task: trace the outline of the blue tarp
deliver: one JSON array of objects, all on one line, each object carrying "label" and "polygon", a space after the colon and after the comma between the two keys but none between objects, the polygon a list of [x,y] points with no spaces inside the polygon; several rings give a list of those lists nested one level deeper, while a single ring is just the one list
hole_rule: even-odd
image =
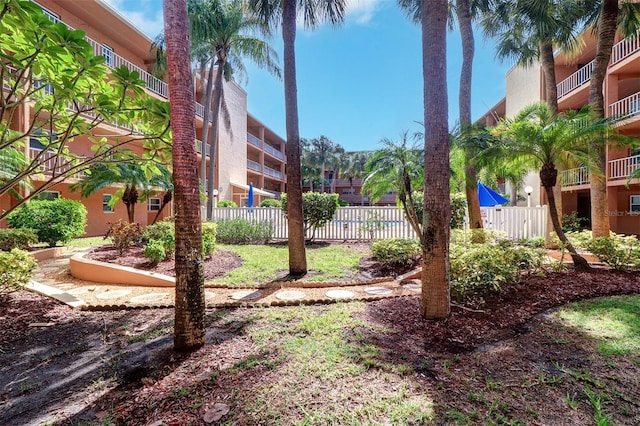
[{"label": "blue tarp", "polygon": [[247,206],[250,208],[252,208],[254,204],[254,192],[252,183],[250,183],[248,193],[248,197]]},{"label": "blue tarp", "polygon": [[478,193],[479,203],[481,207],[491,207],[504,204],[508,202],[508,200],[490,188],[479,182],[477,185],[478,189]]}]

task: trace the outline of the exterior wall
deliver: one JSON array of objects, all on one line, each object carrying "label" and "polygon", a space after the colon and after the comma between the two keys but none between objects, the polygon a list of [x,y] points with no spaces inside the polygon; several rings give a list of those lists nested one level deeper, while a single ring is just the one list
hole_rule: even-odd
[{"label": "exterior wall", "polygon": [[517,66],[513,67],[506,75],[506,117],[512,117],[525,107],[541,100],[543,91],[543,83],[539,64],[528,68]]},{"label": "exterior wall", "polygon": [[219,137],[219,145],[217,153],[217,187],[223,189],[218,198],[230,200],[233,192],[231,182],[246,184],[247,134],[247,93],[233,82],[224,82],[224,94],[231,121],[230,133],[221,122]]}]

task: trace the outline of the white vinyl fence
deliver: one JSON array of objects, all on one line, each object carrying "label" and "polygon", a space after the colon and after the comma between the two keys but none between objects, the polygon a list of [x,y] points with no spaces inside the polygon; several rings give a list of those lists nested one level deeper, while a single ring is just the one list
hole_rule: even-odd
[{"label": "white vinyl fence", "polygon": [[[415,233],[405,218],[402,210],[394,206],[389,207],[375,206],[357,206],[353,207],[339,207],[333,220],[323,227],[316,230],[315,240],[347,240],[368,241],[374,239],[403,238],[415,238]],[[510,238],[514,240],[544,236],[546,228],[546,206],[541,207],[494,207],[481,209],[485,228],[503,232]],[[213,220],[244,218],[250,220],[270,222],[273,226],[273,239],[287,239],[287,221],[279,208],[272,208],[213,208]]]}]

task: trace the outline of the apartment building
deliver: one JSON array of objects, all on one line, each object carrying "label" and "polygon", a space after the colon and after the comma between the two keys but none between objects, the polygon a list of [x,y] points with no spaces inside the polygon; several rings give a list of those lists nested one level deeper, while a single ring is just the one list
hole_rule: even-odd
[{"label": "apartment building", "polygon": [[[215,163],[215,187],[217,191],[217,200],[233,200],[239,205],[246,205],[249,185],[253,183],[255,205],[265,198],[275,198],[285,190],[285,171],[284,140],[247,112],[247,93],[234,82],[225,82],[225,97],[230,115],[231,128],[220,126]],[[145,82],[147,94],[160,99],[168,100],[168,84],[152,74],[154,59],[151,53],[152,40],[129,22],[125,17],[101,0],[37,0],[50,21],[65,23],[69,27],[85,31],[96,56],[104,56],[106,66],[112,69],[123,65],[132,70],[139,71],[140,79]],[[107,204],[118,187],[108,188],[87,198],[82,198],[68,187],[78,180],[71,178],[58,184],[41,196],[51,198],[60,197],[82,201],[88,209],[88,225],[85,232],[89,236],[103,235],[108,227],[108,223],[127,218],[125,207],[120,202],[112,210]],[[193,143],[200,157],[202,153],[202,138],[204,126],[203,87],[199,79],[194,78],[196,90],[195,116],[197,140]],[[144,225],[151,223],[159,209],[163,193],[158,194],[136,208],[135,220]],[[89,141],[79,137],[71,146],[72,150],[80,152],[89,150]],[[16,202],[10,196],[0,197],[0,207],[5,209]],[[40,148],[35,138],[30,144],[31,157]],[[118,127],[104,124],[110,134],[117,135]],[[170,206],[162,212],[160,217],[170,216],[172,212]],[[34,178],[32,184],[38,188],[38,178]],[[207,157],[206,163],[209,168],[211,163]],[[208,156],[209,145],[204,152]]]},{"label": "apartment building", "polygon": [[[640,137],[640,35],[626,40],[618,38],[614,46],[604,85],[605,116],[618,118],[617,129],[623,135]],[[640,179],[628,180],[629,175],[640,167],[640,149],[629,146],[608,146],[606,167],[608,210],[612,232],[640,235]],[[584,36],[584,47],[578,56],[569,56],[557,54],[555,58],[559,109],[563,111],[579,109],[588,103],[589,83],[591,78],[596,50],[596,40],[589,31]],[[506,97],[481,118],[488,125],[494,124],[496,118],[514,115],[525,106],[544,99],[544,79],[540,66],[528,68],[515,67],[506,74]],[[561,171],[562,208],[564,213],[576,212],[590,224],[590,182],[588,170],[584,167]],[[533,199],[544,204],[537,174],[531,174],[526,182],[535,188]]]}]

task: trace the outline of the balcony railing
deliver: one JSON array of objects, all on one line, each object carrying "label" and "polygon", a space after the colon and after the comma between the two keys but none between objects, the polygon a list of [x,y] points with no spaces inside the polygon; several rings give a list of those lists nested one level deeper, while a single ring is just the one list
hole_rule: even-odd
[{"label": "balcony railing", "polygon": [[248,143],[259,148],[262,148],[262,141],[257,137],[249,133],[247,133],[247,139]]},{"label": "balcony railing", "polygon": [[262,173],[262,166],[258,162],[251,160],[247,159],[247,169],[252,170],[257,172]]},{"label": "balcony railing", "polygon": [[628,178],[631,174],[640,168],[640,155],[631,156],[623,158],[609,161],[609,178],[612,179]]},{"label": "balcony railing", "polygon": [[610,105],[610,116],[616,118],[627,118],[638,115],[640,114],[640,91],[628,97],[622,99]]},{"label": "balcony railing", "polygon": [[271,146],[267,144],[264,144],[264,151],[274,157],[279,159],[283,161],[285,160],[285,157],[283,153]]},{"label": "balcony railing", "polygon": [[561,180],[562,186],[573,186],[587,184],[589,183],[589,170],[585,167],[577,168],[566,170],[561,171]]},{"label": "balcony railing", "polygon": [[[121,56],[111,51],[105,55],[104,50],[104,46],[86,35],[85,39],[92,47],[95,56],[104,56],[110,59],[103,64],[112,69],[116,68],[123,65],[131,71],[138,71],[140,79],[144,81],[147,89],[165,99],[168,99],[168,84],[127,60]],[[196,115],[200,117],[204,117],[204,107],[196,101],[195,105],[196,111]],[[62,21],[58,20],[55,16],[48,14],[47,15],[51,21],[60,22],[67,26],[71,30],[76,30]]]},{"label": "balcony railing", "polygon": [[[202,154],[202,141],[198,140],[196,140],[196,151],[197,153]],[[209,156],[210,150],[210,144],[206,144],[205,149],[205,155]]]},{"label": "balcony railing", "polygon": [[593,70],[594,65],[594,61],[592,61],[587,64],[571,75],[557,85],[557,94],[558,98],[564,96],[577,88],[581,86],[590,80]]},{"label": "balcony railing", "polygon": [[611,60],[611,64],[615,64],[637,52],[640,51],[640,35],[636,35],[636,36],[623,40],[613,46],[612,51]]},{"label": "balcony railing", "polygon": [[[30,148],[29,150],[30,160],[33,161],[39,156],[41,156],[37,159],[38,163],[37,172],[49,177],[62,175],[70,170],[75,166],[72,158],[66,159],[55,152],[44,152],[38,149]],[[79,178],[85,176],[85,172],[73,173],[69,178]],[[82,160],[79,156],[77,159]]]},{"label": "balcony railing", "polygon": [[277,179],[284,180],[284,174],[279,171],[271,168],[267,166],[264,166],[264,175],[269,176]]}]

